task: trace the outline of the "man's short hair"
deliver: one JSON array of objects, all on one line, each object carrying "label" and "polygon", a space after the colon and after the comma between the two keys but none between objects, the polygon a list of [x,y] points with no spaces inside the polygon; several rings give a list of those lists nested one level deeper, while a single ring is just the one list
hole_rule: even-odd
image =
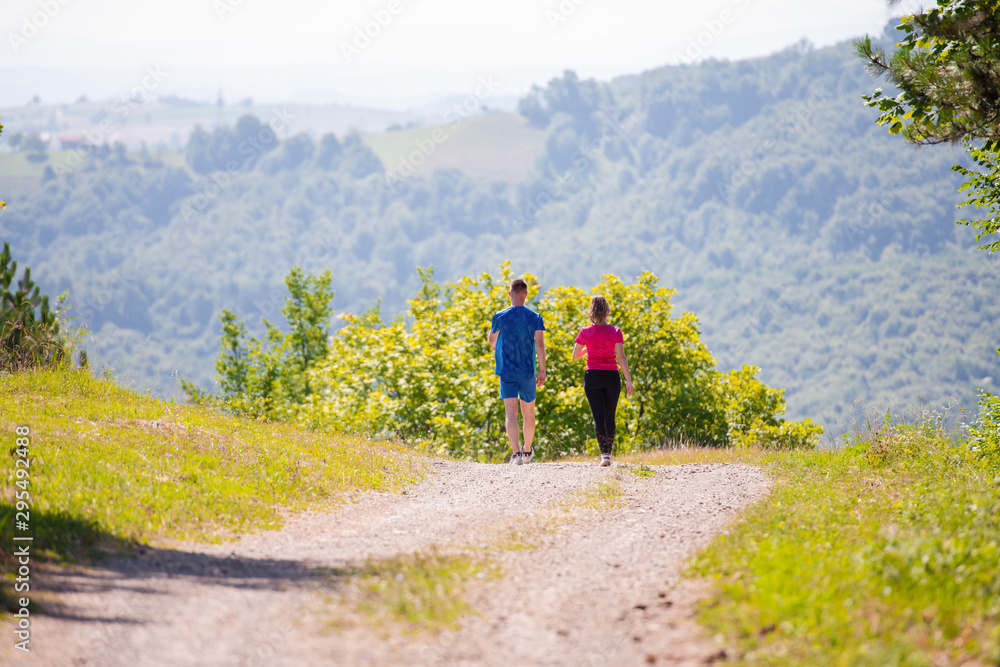
[{"label": "man's short hair", "polygon": [[521,278],[517,278],[512,280],[510,284],[510,292],[522,292],[527,293],[528,289],[527,282]]}]

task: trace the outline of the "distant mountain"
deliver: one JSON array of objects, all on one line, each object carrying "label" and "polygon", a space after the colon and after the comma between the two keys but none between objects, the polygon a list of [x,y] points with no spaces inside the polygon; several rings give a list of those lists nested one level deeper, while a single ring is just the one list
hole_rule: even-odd
[{"label": "distant mountain", "polygon": [[71,104],[55,105],[28,105],[0,110],[0,116],[8,130],[0,140],[0,146],[8,146],[12,134],[19,132],[44,134],[52,150],[63,149],[66,139],[79,138],[96,145],[121,142],[131,151],[145,146],[152,150],[183,148],[196,125],[208,129],[235,124],[240,117],[251,114],[266,122],[279,118],[284,119],[281,137],[302,132],[317,138],[327,133],[345,134],[351,131],[380,133],[391,127],[424,125],[428,120],[419,113],[360,107],[352,105],[260,104],[249,98],[233,104],[217,105],[177,96],[163,96],[144,102],[125,100],[99,101],[82,98]]},{"label": "distant mountain", "polygon": [[24,153],[0,154],[0,188],[9,206],[0,216],[0,235],[50,294],[68,289],[91,329],[92,358],[139,385],[170,394],[177,373],[210,387],[222,307],[234,308],[252,324],[277,317],[284,296],[282,279],[292,265],[333,269],[336,311],[361,312],[379,301],[384,317],[401,313],[418,284],[415,266],[433,265],[442,280],[496,269],[502,260],[541,276],[545,285],[594,285],[603,272],[630,278],[647,268],[676,290],[675,304],[699,314],[705,341],[724,367],[758,364],[764,383],[786,388],[790,417],[812,416],[835,434],[850,429],[860,401],[898,410],[924,399],[935,408],[953,401],[972,409],[976,387],[999,389],[998,326],[1000,265],[976,250],[969,229],[954,226],[959,151],[944,146],[916,150],[876,126],[859,96],[875,87],[847,43],[818,50],[791,49],[763,59],[665,67],[607,82],[583,81],[570,72],[521,98],[517,113],[488,113],[373,134],[306,134],[293,127],[278,140],[264,132],[269,117],[206,129],[187,138],[183,151],[95,149],[75,167],[65,167],[72,154],[51,154],[47,163],[30,162]]}]

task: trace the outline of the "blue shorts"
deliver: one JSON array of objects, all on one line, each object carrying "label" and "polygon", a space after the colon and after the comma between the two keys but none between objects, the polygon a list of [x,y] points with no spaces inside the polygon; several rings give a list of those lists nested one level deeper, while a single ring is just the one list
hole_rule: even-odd
[{"label": "blue shorts", "polygon": [[520,378],[500,378],[500,399],[517,398],[528,403],[533,402],[536,398],[536,376]]}]

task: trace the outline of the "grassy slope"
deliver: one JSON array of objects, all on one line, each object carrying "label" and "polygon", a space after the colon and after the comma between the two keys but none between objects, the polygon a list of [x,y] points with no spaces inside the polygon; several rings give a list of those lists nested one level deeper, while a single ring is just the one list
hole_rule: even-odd
[{"label": "grassy slope", "polygon": [[701,609],[700,621],[738,647],[741,665],[873,665],[1000,664],[1000,468],[972,459],[964,444],[947,436],[938,425],[926,421],[918,427],[900,427],[872,434],[840,452],[819,451],[765,455],[759,452],[702,453],[695,450],[645,454],[636,459],[646,463],[721,462],[739,460],[762,465],[778,481],[772,494],[745,512],[741,521],[696,557],[690,574],[714,579],[718,594]]},{"label": "grassy slope", "polygon": [[[16,426],[30,426],[30,526],[37,554],[53,560],[87,556],[102,541],[151,541],[158,537],[215,540],[240,532],[280,526],[281,512],[333,502],[346,491],[396,488],[419,477],[424,467],[409,451],[394,445],[234,417],[212,410],[166,403],[76,371],[35,371],[0,377],[0,436],[3,440],[5,483],[0,491],[0,546],[12,545],[15,482],[14,451]],[[3,559],[5,584],[10,582],[10,555]]]},{"label": "grassy slope", "polygon": [[[426,161],[417,167],[427,173],[438,168],[457,168],[474,177],[501,180],[515,180],[521,178],[542,151],[544,137],[542,131],[531,127],[521,115],[506,113],[494,113],[471,118],[456,125],[426,126],[374,135],[365,135],[364,140],[378,156],[389,171],[397,172],[401,160],[417,152],[426,157]],[[444,132],[445,140],[435,144],[430,136],[437,130]]]},{"label": "grassy slope", "polygon": [[27,159],[29,152],[0,152],[0,177],[30,177],[34,179],[40,178],[46,166],[62,160],[67,153],[63,151],[52,151],[47,154],[49,159],[39,162],[34,162]]}]

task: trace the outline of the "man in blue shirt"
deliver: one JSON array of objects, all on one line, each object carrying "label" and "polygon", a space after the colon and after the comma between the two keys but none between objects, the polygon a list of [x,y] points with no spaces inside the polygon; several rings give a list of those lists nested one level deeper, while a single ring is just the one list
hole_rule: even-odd
[{"label": "man in blue shirt", "polygon": [[[546,375],[545,369],[544,326],[542,316],[524,306],[527,296],[527,283],[519,277],[510,283],[509,294],[511,306],[494,314],[488,339],[490,346],[495,349],[495,372],[500,378],[500,396],[504,403],[506,432],[513,452],[510,463],[517,465],[530,462],[534,455],[532,444],[535,428],[534,410],[537,387],[544,383]],[[517,417],[519,401],[523,420],[524,450],[520,448]],[[538,371],[536,376],[536,350],[538,363]]]}]

